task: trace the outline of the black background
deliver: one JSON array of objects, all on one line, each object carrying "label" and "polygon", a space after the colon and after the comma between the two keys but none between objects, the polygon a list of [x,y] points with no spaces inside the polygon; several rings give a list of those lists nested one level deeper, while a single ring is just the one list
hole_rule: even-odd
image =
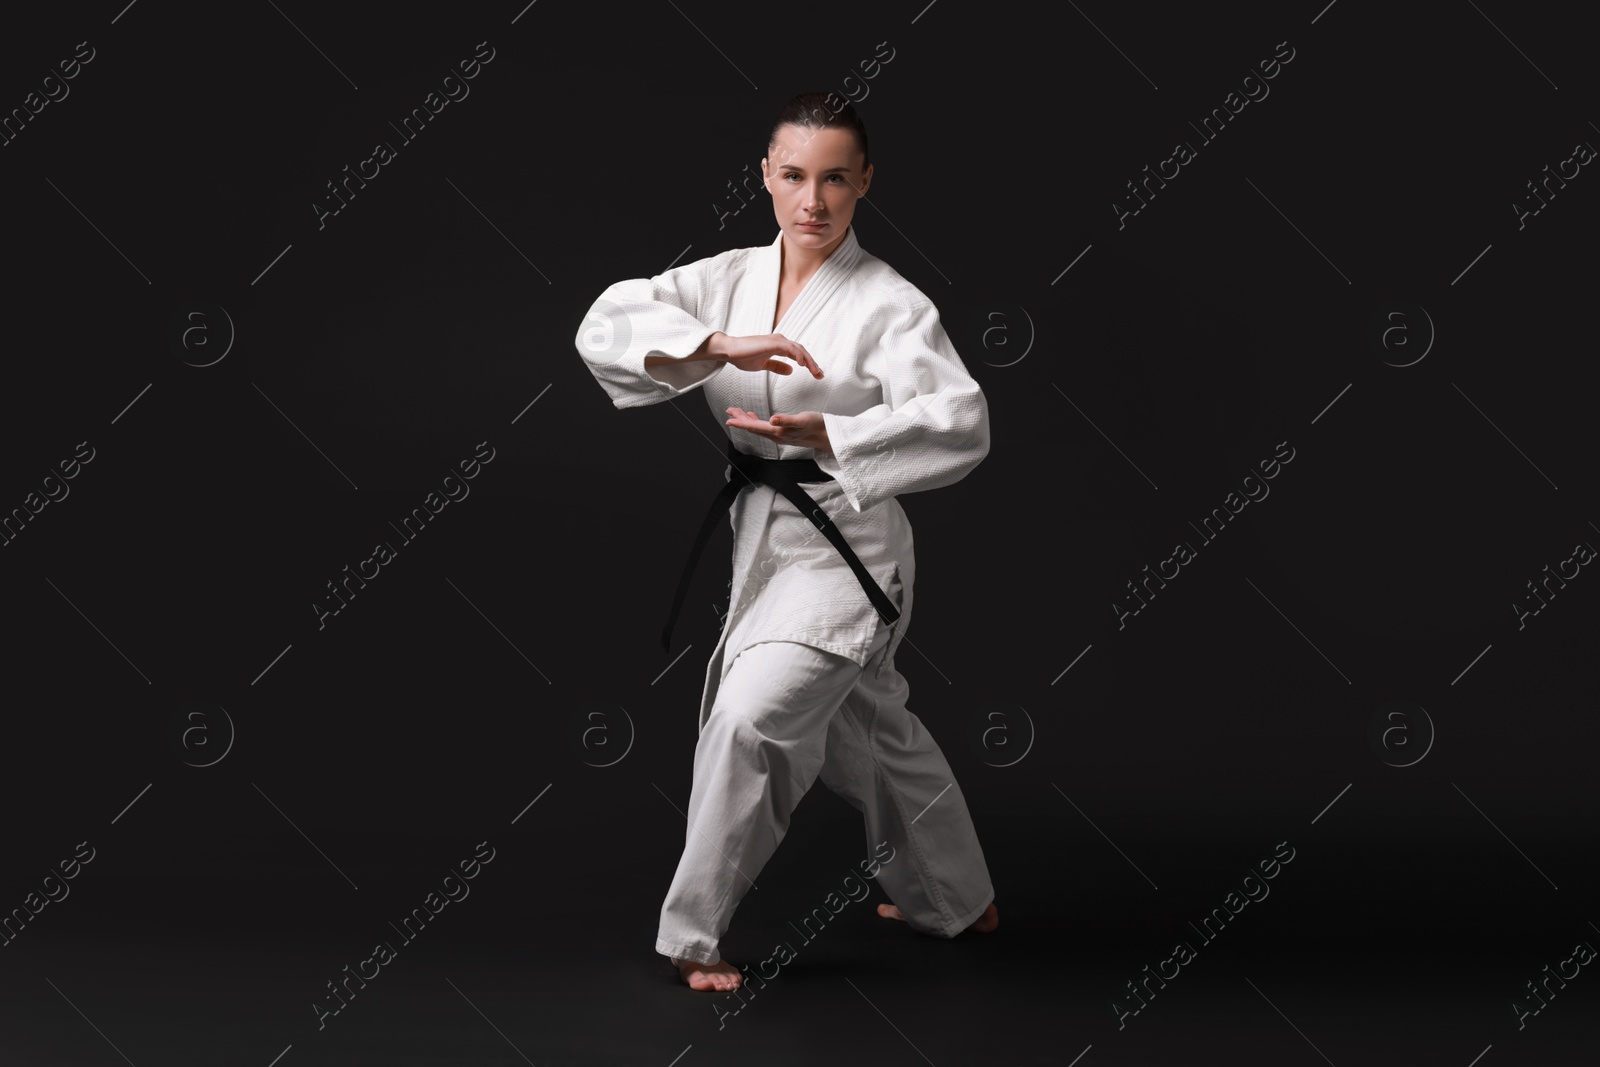
[{"label": "black background", "polygon": [[[0,1062],[10,1065],[145,1063],[809,1063],[855,1055],[882,1063],[1590,1063],[1598,979],[1581,974],[1520,1028],[1512,1003],[1595,927],[1594,602],[1587,568],[1518,626],[1528,583],[1597,538],[1591,415],[1594,183],[1586,168],[1518,228],[1528,183],[1599,137],[1590,42],[1567,7],[1298,5],[706,5],[215,6],[145,2],[6,13],[0,107],[8,115],[86,40],[95,57],[0,149],[6,232],[3,514],[10,515],[85,440],[95,457],[0,549],[6,654],[3,915],[86,840],[96,857],[0,951]],[[670,655],[656,641],[692,531],[723,474],[715,418],[697,398],[616,412],[573,346],[588,306],[606,285],[775,237],[764,198],[720,219],[784,99],[808,89],[850,92],[869,126],[876,178],[854,221],[861,243],[929,295],[991,406],[993,451],[961,484],[902,499],[918,538],[917,624],[896,661],[966,793],[997,889],[1001,930],[937,943],[854,906],[735,1019],[678,984],[651,942],[683,838],[700,687],[726,599],[725,533],[701,566]],[[865,854],[856,813],[819,787],[737,916],[723,954],[755,962]],[[481,840],[496,854],[461,900],[320,1031],[311,1005]],[[313,604],[484,440],[495,458],[398,558],[320,629]],[[1296,859],[1137,1016],[1125,988],[1285,840]],[[486,40],[495,57],[412,143],[390,129]],[[1192,529],[1285,441],[1295,457],[1211,544]],[[1295,55],[1210,144],[1191,130],[1283,43]],[[1015,763],[967,742],[994,706],[1025,710],[1032,744]],[[382,139],[397,157],[319,228],[315,204]],[[1182,139],[1197,157],[1120,227],[1115,204]],[[1112,607],[1182,540],[1198,554],[1137,616]],[[601,756],[572,739],[597,705],[616,728]],[[1392,700],[1412,709],[1385,751],[1368,738]],[[187,350],[171,340],[201,303],[212,309]],[[859,81],[882,41],[894,58]]]}]

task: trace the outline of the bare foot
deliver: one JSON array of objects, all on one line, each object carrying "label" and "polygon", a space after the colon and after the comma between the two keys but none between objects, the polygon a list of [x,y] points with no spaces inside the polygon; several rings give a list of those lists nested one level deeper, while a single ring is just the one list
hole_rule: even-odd
[{"label": "bare foot", "polygon": [[[983,913],[964,932],[988,933],[994,931],[998,925],[998,912],[995,904],[991,902]],[[905,921],[904,917],[899,908],[892,904],[880,903],[877,907],[877,912],[880,916],[901,921]]]},{"label": "bare foot", "polygon": [[742,984],[742,976],[737,968],[724,959],[712,964],[704,964],[691,960],[681,960],[669,957],[673,965],[678,968],[681,979],[693,989],[700,991],[726,991],[736,989]]}]

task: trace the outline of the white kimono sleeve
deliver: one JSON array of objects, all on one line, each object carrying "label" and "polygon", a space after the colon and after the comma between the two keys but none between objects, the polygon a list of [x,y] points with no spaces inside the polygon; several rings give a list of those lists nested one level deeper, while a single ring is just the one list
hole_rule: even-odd
[{"label": "white kimono sleeve", "polygon": [[885,402],[855,415],[823,414],[832,451],[817,451],[815,462],[837,480],[851,506],[859,513],[898,495],[942,487],[959,481],[986,456],[990,441],[987,402],[977,382],[970,377],[943,328],[933,303],[887,306],[883,313],[890,319],[878,340],[884,372],[879,374]]},{"label": "white kimono sleeve", "polygon": [[718,330],[699,320],[703,281],[694,263],[649,279],[632,279],[610,285],[588,310],[574,342],[585,363],[619,410],[656,403],[687,393],[703,384],[724,365],[712,360],[645,366],[646,355],[663,356],[682,361]]}]

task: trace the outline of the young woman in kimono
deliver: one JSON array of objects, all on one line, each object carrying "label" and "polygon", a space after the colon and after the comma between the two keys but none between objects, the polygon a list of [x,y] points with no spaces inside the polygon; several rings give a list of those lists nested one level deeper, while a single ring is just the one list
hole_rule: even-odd
[{"label": "young woman in kimono", "polygon": [[[768,246],[741,248],[607,288],[585,318],[575,345],[617,409],[660,403],[700,390],[737,452],[769,460],[813,459],[821,474],[802,489],[824,513],[813,519],[773,487],[729,466],[724,474],[742,484],[731,506],[734,578],[728,616],[706,671],[684,852],[662,908],[657,947],[695,990],[737,989],[745,976],[717,950],[735,909],[783,838],[795,807],[817,778],[863,814],[873,861],[862,861],[863,877],[876,877],[894,904],[879,904],[878,913],[944,939],[997,926],[993,887],[964,797],[938,745],[906,704],[908,686],[892,660],[911,614],[914,573],[912,530],[896,496],[954,484],[989,451],[988,405],[944,332],[932,301],[859,244],[851,219],[872,178],[865,128],[852,107],[824,94],[805,94],[787,103],[774,126],[761,168],[781,233]],[[830,520],[899,613],[878,610],[837,547],[818,528]],[[702,446],[684,449],[691,464]]]}]

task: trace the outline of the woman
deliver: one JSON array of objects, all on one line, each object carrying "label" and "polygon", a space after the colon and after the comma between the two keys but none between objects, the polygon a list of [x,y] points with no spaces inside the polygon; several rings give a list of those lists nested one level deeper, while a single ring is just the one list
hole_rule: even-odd
[{"label": "woman", "polygon": [[663,402],[699,389],[724,423],[730,451],[729,483],[708,516],[695,555],[723,506],[730,506],[734,539],[732,596],[722,635],[707,667],[684,852],[662,909],[657,947],[695,990],[737,989],[743,977],[717,950],[737,905],[783,837],[795,807],[817,777],[864,815],[869,849],[890,857],[871,866],[895,905],[879,905],[878,913],[945,939],[998,924],[992,885],[965,801],[937,744],[905,706],[907,686],[892,660],[910,617],[914,572],[911,527],[895,496],[956,483],[986,455],[990,443],[986,400],[948,340],[931,300],[858,244],[851,219],[872,180],[865,127],[851,105],[815,92],[792,99],[777,116],[761,168],[781,233],[770,246],[735,249],[646,278],[619,282],[600,294],[575,341],[588,367],[619,409]]}]

